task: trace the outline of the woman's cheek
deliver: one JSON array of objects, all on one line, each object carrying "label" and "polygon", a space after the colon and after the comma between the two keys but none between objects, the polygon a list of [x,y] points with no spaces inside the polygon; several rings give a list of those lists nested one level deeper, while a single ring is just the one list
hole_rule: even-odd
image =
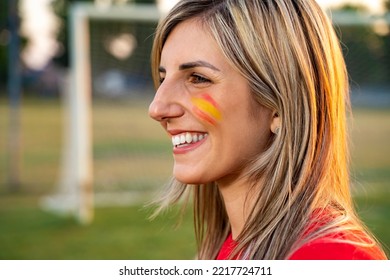
[{"label": "woman's cheek", "polygon": [[193,107],[193,111],[196,116],[201,120],[206,122],[212,125],[215,125],[222,120],[222,114],[217,103],[209,94],[205,93],[201,95],[199,96],[201,97],[195,97],[191,98],[191,100]]}]

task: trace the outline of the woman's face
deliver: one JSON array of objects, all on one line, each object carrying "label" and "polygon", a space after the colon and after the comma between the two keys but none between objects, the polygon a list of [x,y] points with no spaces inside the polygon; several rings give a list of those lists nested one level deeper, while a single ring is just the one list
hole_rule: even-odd
[{"label": "woman's face", "polygon": [[172,140],[173,146],[174,166],[173,171],[175,178],[181,182],[189,184],[200,184],[215,181],[221,185],[234,183],[255,157],[263,152],[271,135],[272,111],[254,102],[248,83],[244,77],[230,65],[213,39],[196,20],[189,20],[178,25],[169,36],[162,50],[160,66],[160,75],[161,83],[149,108],[149,115],[154,119],[160,122]]}]

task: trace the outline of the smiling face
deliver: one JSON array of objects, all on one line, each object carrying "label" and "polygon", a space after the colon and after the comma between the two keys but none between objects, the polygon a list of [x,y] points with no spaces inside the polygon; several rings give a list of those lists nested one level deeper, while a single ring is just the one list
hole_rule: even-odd
[{"label": "smiling face", "polygon": [[173,145],[174,165],[173,172],[176,179],[181,182],[191,184],[198,184],[216,181],[220,185],[226,185],[234,183],[254,158],[264,151],[271,135],[272,111],[254,102],[248,83],[244,77],[230,65],[211,36],[197,20],[188,20],[177,25],[167,39],[162,51],[159,71],[161,83],[149,108],[149,115],[154,119],[160,122],[171,138]]}]

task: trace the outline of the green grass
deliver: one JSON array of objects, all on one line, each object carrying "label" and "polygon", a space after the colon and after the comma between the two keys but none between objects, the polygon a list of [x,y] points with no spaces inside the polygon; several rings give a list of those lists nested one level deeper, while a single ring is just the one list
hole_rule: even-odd
[{"label": "green grass", "polygon": [[[42,196],[54,192],[61,174],[61,154],[64,141],[63,128],[63,109],[57,100],[27,100],[23,101],[21,112],[21,128],[22,134],[20,166],[20,186],[17,192],[10,192],[7,182],[7,158],[9,154],[7,146],[8,107],[4,99],[0,101],[0,259],[192,259],[195,254],[195,243],[193,233],[191,213],[187,213],[181,226],[177,228],[174,212],[162,216],[153,221],[147,220],[151,210],[143,208],[142,203],[124,207],[114,206],[95,209],[95,218],[91,226],[81,226],[71,217],[60,217],[42,210],[39,205]],[[93,105],[94,170],[95,190],[113,192],[145,189],[149,191],[163,184],[171,172],[172,163],[169,140],[159,126],[147,117],[147,103],[140,101],[135,102],[108,103],[98,102]],[[390,250],[390,111],[354,109],[351,136],[351,170],[354,198],[360,215],[367,225],[384,245],[389,254]]]},{"label": "green grass", "polygon": [[17,195],[2,197],[0,223],[1,227],[0,240],[0,259],[138,259],[192,259],[195,255],[195,249],[194,238],[191,227],[191,218],[188,213],[181,226],[178,228],[172,214],[167,214],[152,221],[147,220],[151,212],[140,206],[100,208],[96,209],[95,220],[91,226],[80,226],[73,218],[56,216],[38,209],[32,197],[21,197]]}]

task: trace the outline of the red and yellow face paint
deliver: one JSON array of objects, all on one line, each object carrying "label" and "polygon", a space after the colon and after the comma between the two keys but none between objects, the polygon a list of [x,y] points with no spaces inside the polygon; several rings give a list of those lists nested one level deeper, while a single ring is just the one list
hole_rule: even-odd
[{"label": "red and yellow face paint", "polygon": [[214,125],[219,121],[222,119],[222,115],[218,107],[219,107],[215,100],[208,94],[206,93],[204,94],[203,94],[199,97],[194,97],[191,99],[193,106],[194,113],[201,119],[213,125]]}]

